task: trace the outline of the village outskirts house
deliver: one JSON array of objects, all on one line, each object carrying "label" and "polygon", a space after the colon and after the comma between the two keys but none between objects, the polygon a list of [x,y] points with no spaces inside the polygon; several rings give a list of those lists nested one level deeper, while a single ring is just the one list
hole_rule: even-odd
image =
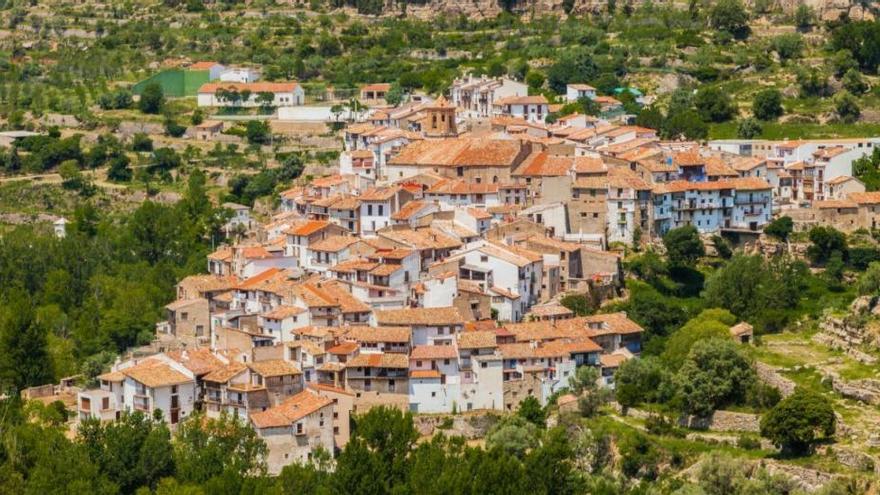
[{"label": "village outskirts house", "polygon": [[250,415],[250,422],[260,438],[266,442],[268,453],[266,461],[269,474],[278,474],[285,466],[295,463],[308,463],[316,449],[320,448],[329,453],[333,454],[335,445],[333,430],[331,426],[334,419],[334,400],[309,389],[287,399],[278,405],[263,411],[255,412]]},{"label": "village outskirts house", "polygon": [[248,108],[262,106],[283,107],[304,105],[305,98],[304,89],[296,82],[261,82],[249,83],[227,82],[209,82],[200,87],[197,94],[197,102],[199,107],[244,107]]}]

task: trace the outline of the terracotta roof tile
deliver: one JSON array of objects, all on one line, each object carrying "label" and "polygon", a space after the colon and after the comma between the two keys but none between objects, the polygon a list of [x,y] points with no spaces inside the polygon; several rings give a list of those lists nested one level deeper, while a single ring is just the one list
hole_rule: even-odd
[{"label": "terracotta roof tile", "polygon": [[421,379],[441,379],[441,374],[439,370],[411,370],[409,374],[410,378]]},{"label": "terracotta roof tile", "polygon": [[475,331],[469,331],[463,332],[458,335],[458,349],[470,349],[493,348],[497,347],[496,339],[496,335],[494,331],[484,331],[479,330]]},{"label": "terracotta roof tile", "polygon": [[300,85],[296,82],[282,82],[278,83],[268,82],[242,83],[232,82],[211,82],[203,84],[199,89],[197,93],[216,93],[219,89],[242,91],[248,90],[252,93],[269,92],[273,93],[294,92]]},{"label": "terracotta roof tile", "polygon": [[387,310],[376,310],[375,315],[377,322],[381,325],[411,325],[416,326],[420,325],[425,326],[427,325],[438,326],[460,325],[464,323],[464,319],[454,307],[438,307],[436,308],[411,308]]},{"label": "terracotta roof tile", "polygon": [[407,355],[398,353],[361,353],[349,360],[347,364],[347,368],[360,367],[383,368],[398,368],[407,369],[409,366],[409,360]]},{"label": "terracotta roof tile", "polygon": [[231,362],[229,364],[217,369],[206,375],[202,379],[205,381],[217,383],[225,383],[237,375],[243,372],[247,369],[247,366],[239,362]]},{"label": "terracotta roof tile", "polygon": [[410,354],[410,360],[427,360],[450,359],[456,359],[458,355],[457,349],[451,345],[419,345],[413,347]]},{"label": "terracotta roof tile", "polygon": [[333,404],[332,400],[309,390],[305,390],[287,399],[280,404],[264,411],[251,413],[250,419],[257,428],[275,428],[289,426],[305,417]]},{"label": "terracotta roof tile", "polygon": [[309,245],[308,249],[313,251],[332,252],[338,252],[343,250],[360,241],[359,237],[337,235],[335,236],[331,236]]},{"label": "terracotta roof tile", "polygon": [[133,366],[120,371],[126,376],[131,378],[151,388],[162,387],[194,382],[194,379],[178,371],[166,363],[154,358],[148,358]]},{"label": "terracotta roof tile", "polygon": [[252,362],[248,366],[255,372],[264,377],[270,377],[290,375],[298,375],[302,373],[297,366],[290,362],[279,359],[269,360]]}]

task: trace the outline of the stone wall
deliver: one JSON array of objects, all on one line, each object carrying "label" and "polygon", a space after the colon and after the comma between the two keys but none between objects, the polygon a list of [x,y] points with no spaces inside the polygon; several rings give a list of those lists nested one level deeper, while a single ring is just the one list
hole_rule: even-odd
[{"label": "stone wall", "polygon": [[[678,420],[678,424],[683,427],[702,430],[735,432],[750,433],[759,432],[760,428],[760,415],[719,410],[713,413],[710,417],[704,418],[682,415]],[[639,419],[647,419],[655,414],[636,408],[627,408],[625,415]],[[622,413],[622,409],[615,401],[610,404],[617,412]]]},{"label": "stone wall", "polygon": [[779,390],[782,397],[786,397],[790,395],[794,392],[796,385],[793,381],[785,377],[778,373],[777,369],[760,362],[756,362],[756,371],[759,378],[761,380],[766,384]]},{"label": "stone wall", "polygon": [[760,431],[760,415],[719,410],[713,413],[709,418],[701,418],[693,416],[684,416],[679,419],[679,425],[694,429],[702,429],[716,431],[743,432],[756,433]]}]

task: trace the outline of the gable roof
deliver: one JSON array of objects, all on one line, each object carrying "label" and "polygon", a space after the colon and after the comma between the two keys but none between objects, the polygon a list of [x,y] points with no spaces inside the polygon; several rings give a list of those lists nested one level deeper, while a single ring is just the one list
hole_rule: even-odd
[{"label": "gable roof", "polygon": [[407,145],[395,156],[388,163],[393,165],[445,166],[449,167],[464,166],[487,166],[510,167],[516,164],[523,145],[517,140],[479,139],[470,137],[459,137],[433,140],[416,141]]},{"label": "gable roof", "polygon": [[263,411],[251,413],[250,418],[254,425],[258,428],[264,428],[283,427],[291,425],[305,417],[318,411],[323,408],[332,404],[333,400],[308,390],[304,390],[282,402],[281,404]]},{"label": "gable roof", "polygon": [[462,325],[465,319],[460,315],[455,307],[437,307],[435,308],[409,308],[385,310],[376,310],[374,314],[379,325],[410,325],[435,326]]},{"label": "gable roof", "polygon": [[240,92],[247,90],[253,93],[267,92],[274,93],[292,92],[301,86],[296,82],[281,82],[277,83],[269,82],[241,83],[235,82],[211,82],[203,84],[199,89],[198,93],[203,94],[208,93],[212,94],[222,89],[227,90],[235,90]]},{"label": "gable roof", "polygon": [[131,378],[148,387],[152,388],[169,386],[186,383],[194,382],[194,379],[187,376],[161,360],[154,358],[148,358],[133,366],[120,371],[126,376]]}]

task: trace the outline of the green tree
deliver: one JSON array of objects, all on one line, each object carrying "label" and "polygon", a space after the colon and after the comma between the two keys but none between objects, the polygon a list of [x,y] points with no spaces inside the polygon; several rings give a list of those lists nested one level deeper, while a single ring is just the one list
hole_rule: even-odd
[{"label": "green tree", "polygon": [[667,252],[667,257],[671,264],[685,266],[693,266],[699,258],[705,255],[705,251],[703,243],[696,228],[692,226],[685,226],[669,230],[664,236],[662,240]]},{"label": "green tree", "polygon": [[392,485],[405,481],[407,470],[407,458],[418,438],[418,433],[414,426],[411,414],[402,412],[398,409],[388,407],[370,408],[367,413],[355,419],[354,436],[364,441],[367,448],[378,455],[383,470],[378,473]]},{"label": "green tree", "polygon": [[76,161],[74,160],[67,160],[62,162],[58,169],[58,172],[62,179],[62,187],[71,190],[80,190],[84,184],[84,178]]},{"label": "green tree", "polygon": [[520,402],[517,411],[517,415],[541,428],[545,427],[546,419],[546,412],[535,397],[530,395]]},{"label": "green tree", "polygon": [[543,87],[544,83],[546,79],[544,75],[540,72],[534,71],[529,71],[526,76],[525,81],[528,86],[533,90],[538,90]]},{"label": "green tree", "polygon": [[651,106],[644,107],[637,115],[636,120],[637,125],[657,130],[662,128],[665,118],[661,110],[652,104]]},{"label": "green tree", "polygon": [[268,122],[253,120],[247,121],[246,130],[246,138],[250,144],[264,144],[269,142],[271,130],[270,130]]},{"label": "green tree", "polygon": [[178,479],[184,482],[203,483],[227,473],[241,478],[251,475],[264,473],[267,450],[266,444],[249,425],[244,423],[240,418],[224,414],[217,418],[206,418],[200,414],[194,414],[179,424],[174,446],[174,460]]},{"label": "green tree", "polygon": [[528,483],[527,493],[566,494],[580,493],[577,487],[577,477],[571,461],[574,453],[569,438],[568,433],[564,427],[557,427],[546,432],[539,447],[529,452],[525,459],[526,479]]},{"label": "green tree", "polygon": [[144,87],[138,103],[138,107],[143,113],[150,114],[160,114],[164,106],[165,98],[162,87],[156,82],[151,82]]},{"label": "green tree", "polygon": [[847,251],[847,240],[845,234],[830,226],[818,226],[812,228],[808,234],[811,244],[807,249],[807,256],[813,264],[823,265],[830,259],[834,252],[839,252],[844,256]]},{"label": "green tree", "polygon": [[744,139],[753,139],[759,137],[763,132],[763,128],[760,122],[756,118],[750,117],[739,120],[737,127],[737,137]]},{"label": "green tree", "polygon": [[726,309],[741,319],[755,321],[764,316],[767,311],[791,309],[797,305],[800,297],[799,291],[804,287],[808,269],[802,263],[783,256],[767,262],[760,256],[739,255],[735,256],[725,265],[710,276],[706,284],[704,295],[707,305]]},{"label": "green tree", "polygon": [[771,42],[772,49],[776,52],[781,60],[787,60],[800,58],[804,47],[803,37],[797,33],[789,33],[775,36]]},{"label": "green tree", "polygon": [[842,83],[845,89],[854,95],[860,95],[865,93],[868,89],[868,85],[865,81],[860,72],[854,68],[851,68],[842,76]]},{"label": "green tree", "polygon": [[533,423],[525,419],[519,415],[511,415],[503,418],[489,429],[486,436],[486,445],[489,450],[499,449],[507,454],[521,458],[525,456],[526,452],[538,445],[538,427]]},{"label": "green tree", "polygon": [[573,312],[578,316],[586,316],[592,314],[595,310],[591,301],[586,294],[570,294],[560,299],[560,304]]},{"label": "green tree", "polygon": [[393,83],[390,88],[385,97],[386,102],[390,105],[395,106],[400,105],[403,101],[404,97],[404,93],[403,89],[399,83]]},{"label": "green tree", "polygon": [[736,107],[728,92],[725,92],[716,87],[702,87],[697,92],[694,98],[694,104],[702,119],[707,122],[724,122],[731,119],[737,112]]},{"label": "green tree", "polygon": [[789,236],[793,231],[793,220],[788,216],[782,216],[775,219],[764,228],[764,233],[781,241],[786,242]]},{"label": "green tree", "polygon": [[725,31],[729,33],[737,39],[744,39],[748,37],[750,33],[749,20],[747,12],[745,8],[739,0],[720,0],[713,5],[709,11],[708,15],[710,26],[720,31]]},{"label": "green tree", "polygon": [[630,359],[621,364],[614,376],[615,386],[614,392],[617,402],[623,407],[632,407],[644,403],[656,403],[665,402],[671,398],[674,392],[674,386],[668,370],[654,357],[646,357],[641,359]]},{"label": "green tree", "polygon": [[755,95],[752,106],[754,116],[758,119],[766,121],[775,120],[783,114],[782,101],[782,93],[775,89],[765,89]]},{"label": "green tree", "polygon": [[870,263],[865,271],[859,279],[857,288],[860,295],[873,295],[880,292],[880,262],[875,261]]},{"label": "green tree", "polygon": [[77,433],[79,442],[84,446],[91,460],[105,476],[118,485],[123,493],[131,493],[140,487],[155,488],[161,478],[173,475],[174,465],[170,432],[164,422],[155,420],[139,412],[124,414],[119,420],[103,424],[97,420],[84,421]]},{"label": "green tree", "polygon": [[836,427],[836,417],[828,399],[821,395],[799,387],[793,394],[779,402],[776,406],[762,417],[760,427],[762,435],[787,452],[798,454],[808,453],[817,439],[832,437]]},{"label": "green tree", "polygon": [[631,281],[627,283],[630,294],[630,299],[624,307],[629,317],[641,325],[645,330],[645,338],[648,342],[654,337],[667,335],[680,326],[687,320],[687,314],[679,302],[662,294],[652,287],[643,283]]},{"label": "green tree", "polygon": [[698,140],[705,139],[708,135],[708,127],[697,112],[693,110],[687,110],[679,112],[672,112],[670,109],[661,131],[661,136],[666,139],[679,139]]},{"label": "green tree", "polygon": [[580,395],[585,392],[595,390],[597,387],[597,381],[599,378],[598,370],[594,367],[585,365],[577,367],[573,376],[569,378],[569,387],[575,395]]},{"label": "green tree", "polygon": [[48,348],[47,329],[37,321],[30,299],[24,291],[14,290],[8,293],[4,301],[4,307],[0,314],[0,387],[6,390],[10,387],[17,390],[32,386],[54,383],[54,372]]},{"label": "green tree", "polygon": [[129,167],[130,161],[128,157],[123,153],[121,153],[110,159],[107,175],[108,180],[116,182],[129,182],[133,176],[132,171]]},{"label": "green tree", "polygon": [[859,65],[860,69],[868,73],[876,73],[878,65],[880,65],[880,25],[872,21],[862,21],[841,23],[833,29],[829,47],[834,51],[848,50]]},{"label": "green tree", "polygon": [[726,239],[719,235],[712,235],[712,242],[713,246],[715,249],[718,257],[725,259],[728,259],[732,256],[733,252],[729,243]]},{"label": "green tree", "polygon": [[153,143],[151,139],[144,133],[135,133],[132,137],[131,144],[132,150],[138,152],[149,152],[153,150]]},{"label": "green tree", "polygon": [[827,75],[821,69],[815,68],[801,68],[797,72],[797,81],[800,87],[800,96],[801,98],[826,96],[829,90]]},{"label": "green tree", "polygon": [[701,416],[707,416],[716,409],[727,405],[740,404],[745,401],[747,392],[757,378],[751,362],[729,337],[701,340],[692,346],[690,353],[678,372],[676,379],[682,400],[682,407],[685,413]]},{"label": "green tree", "polygon": [[852,53],[847,49],[836,51],[831,58],[831,64],[834,77],[841,79],[849,70],[854,69],[858,70],[859,66],[858,62],[853,57]]},{"label": "green tree", "polygon": [[165,131],[168,136],[178,138],[182,136],[186,131],[186,127],[179,124],[173,118],[169,118],[165,120],[164,125]]},{"label": "green tree", "polygon": [[816,18],[814,10],[808,4],[800,4],[795,11],[794,18],[796,27],[801,30],[807,30],[813,26]]},{"label": "green tree", "polygon": [[736,323],[736,317],[728,311],[716,308],[704,310],[697,316],[689,321],[667,339],[665,349],[662,355],[662,359],[670,369],[677,370],[685,361],[694,345],[700,341],[712,338],[724,339],[730,337],[729,328]]},{"label": "green tree", "polygon": [[855,122],[859,119],[861,112],[857,98],[847,91],[843,91],[836,93],[833,100],[835,107],[835,111],[839,119],[845,123],[850,124]]},{"label": "green tree", "polygon": [[842,288],[841,285],[843,281],[844,271],[845,266],[842,253],[840,251],[836,251],[831,254],[825,266],[825,270],[823,274],[825,279],[829,285],[829,288],[836,290]]}]

